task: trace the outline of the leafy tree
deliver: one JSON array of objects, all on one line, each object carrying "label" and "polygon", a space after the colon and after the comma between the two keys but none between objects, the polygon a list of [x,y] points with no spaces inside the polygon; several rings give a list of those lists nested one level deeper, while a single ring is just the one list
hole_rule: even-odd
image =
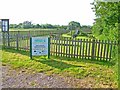
[{"label": "leafy tree", "polygon": [[49,24],[45,24],[45,27],[48,28],[53,28],[53,25]]},{"label": "leafy tree", "polygon": [[14,24],[10,24],[9,27],[12,28],[14,27]]},{"label": "leafy tree", "polygon": [[96,36],[100,35],[105,36],[106,40],[107,39],[115,40],[118,39],[118,19],[119,15],[118,10],[118,6],[120,6],[120,3],[118,2],[113,2],[115,3],[111,2],[101,2],[96,0],[91,4],[95,7],[92,8],[95,13],[96,17],[95,22],[93,26],[92,31]]},{"label": "leafy tree", "polygon": [[21,23],[19,23],[17,28],[23,28],[23,24]]},{"label": "leafy tree", "polygon": [[31,28],[32,24],[32,22],[28,21],[24,21],[23,24],[23,28],[26,29]]},{"label": "leafy tree", "polygon": [[59,28],[61,26],[59,25],[53,25],[54,28]]},{"label": "leafy tree", "polygon": [[38,24],[34,25],[33,24],[33,28],[40,28],[42,27]]},{"label": "leafy tree", "polygon": [[74,30],[81,27],[79,22],[71,21],[70,23],[69,21],[68,28],[66,29],[73,30]]},{"label": "leafy tree", "polygon": [[62,25],[62,28],[66,30],[68,26],[66,25]]},{"label": "leafy tree", "polygon": [[16,24],[10,24],[10,26],[8,27],[13,28],[18,28],[18,25]]}]

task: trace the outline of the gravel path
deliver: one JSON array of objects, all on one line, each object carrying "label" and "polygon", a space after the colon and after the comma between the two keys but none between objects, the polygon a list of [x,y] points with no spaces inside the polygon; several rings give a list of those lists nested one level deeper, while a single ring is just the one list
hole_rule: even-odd
[{"label": "gravel path", "polygon": [[2,87],[5,88],[74,88],[79,87],[83,88],[86,87],[88,88],[93,87],[91,86],[95,84],[90,84],[92,79],[88,78],[90,79],[87,78],[86,80],[84,79],[85,80],[79,79],[74,79],[70,77],[64,77],[56,75],[54,75],[48,76],[43,73],[37,73],[33,74],[25,73],[27,72],[22,70],[18,71],[12,69],[8,66],[2,66]]}]

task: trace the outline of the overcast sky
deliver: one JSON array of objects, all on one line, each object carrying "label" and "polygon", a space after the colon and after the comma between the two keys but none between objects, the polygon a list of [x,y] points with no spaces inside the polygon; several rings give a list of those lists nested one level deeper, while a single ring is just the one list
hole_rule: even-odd
[{"label": "overcast sky", "polygon": [[89,4],[91,3],[95,0],[0,0],[0,18],[3,19],[10,19],[10,23],[17,23],[17,24],[24,21],[29,20],[27,21],[32,21],[32,23],[46,24],[47,23],[55,25],[69,25],[67,24],[71,21],[75,21],[80,22],[81,25],[92,25],[94,21],[95,17],[94,13],[91,8],[93,6]]}]

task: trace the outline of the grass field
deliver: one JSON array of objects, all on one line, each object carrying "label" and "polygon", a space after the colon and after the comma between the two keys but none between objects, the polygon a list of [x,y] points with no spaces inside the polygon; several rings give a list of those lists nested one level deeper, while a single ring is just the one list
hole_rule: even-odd
[{"label": "grass field", "polygon": [[85,60],[70,58],[72,59],[56,57],[51,57],[50,59],[46,59],[48,58],[44,56],[38,57],[34,57],[33,60],[30,60],[29,56],[29,52],[21,51],[16,51],[12,49],[3,49],[2,54],[2,65],[9,65],[13,68],[17,70],[19,69],[23,69],[30,73],[34,73],[41,72],[45,73],[47,75],[57,74],[64,77],[70,77],[74,78],[83,79],[91,77],[92,78],[91,82],[94,82],[94,88],[117,88],[118,84],[117,81],[117,66],[112,64],[113,63],[107,62],[102,62],[89,60]]},{"label": "grass field", "polygon": [[[83,36],[77,36],[76,39],[91,39],[89,37]],[[67,34],[63,34],[62,37],[71,37],[72,39],[72,36]]]},{"label": "grass field", "polygon": [[33,28],[29,29],[20,29],[16,28],[18,29],[10,29],[10,31],[27,31],[40,30],[57,30],[55,29],[33,29],[35,28],[31,29]]}]

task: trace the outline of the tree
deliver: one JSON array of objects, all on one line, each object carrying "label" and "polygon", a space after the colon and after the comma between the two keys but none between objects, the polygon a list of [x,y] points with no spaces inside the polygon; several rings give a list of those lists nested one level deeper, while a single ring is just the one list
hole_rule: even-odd
[{"label": "tree", "polygon": [[71,21],[70,23],[69,21],[68,28],[66,29],[73,30],[74,30],[81,27],[79,22]]},{"label": "tree", "polygon": [[30,21],[24,21],[23,24],[23,28],[26,29],[31,28],[32,24],[32,22]]},{"label": "tree", "polygon": [[38,24],[34,25],[33,24],[33,28],[40,28],[42,27]]},{"label": "tree", "polygon": [[18,25],[16,24],[10,24],[10,28],[18,28]]},{"label": "tree", "polygon": [[17,28],[22,28],[23,26],[23,24],[21,23],[19,23]]},{"label": "tree", "polygon": [[111,2],[101,2],[96,0],[91,4],[95,7],[92,8],[95,13],[96,17],[95,22],[93,26],[92,31],[94,34],[94,35],[98,36],[99,35],[105,36],[106,40],[107,39],[115,40],[118,39],[118,16],[119,18],[118,8],[120,5],[120,3],[118,2],[113,2],[115,3]]}]

